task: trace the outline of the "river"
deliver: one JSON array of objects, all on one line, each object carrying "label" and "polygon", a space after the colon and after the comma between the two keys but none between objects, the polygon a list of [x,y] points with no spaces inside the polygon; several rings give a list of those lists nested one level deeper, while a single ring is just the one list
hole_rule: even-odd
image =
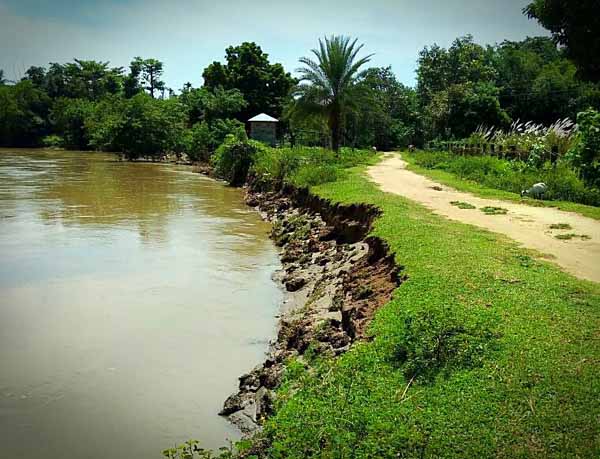
[{"label": "river", "polygon": [[192,438],[200,440],[202,446],[216,448],[238,438],[239,433],[217,414],[225,398],[236,389],[237,377],[261,361],[275,330],[275,316],[283,295],[271,278],[279,263],[276,249],[268,238],[269,225],[243,203],[241,192],[190,171],[184,166],[119,162],[113,155],[100,153],[7,149],[0,150],[0,444],[2,458],[160,459],[162,449]]}]

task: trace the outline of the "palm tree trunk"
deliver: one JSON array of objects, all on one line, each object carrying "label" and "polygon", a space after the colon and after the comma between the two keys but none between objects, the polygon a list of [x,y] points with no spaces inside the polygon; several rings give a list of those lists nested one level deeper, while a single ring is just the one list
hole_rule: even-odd
[{"label": "palm tree trunk", "polygon": [[341,116],[340,115],[339,110],[336,109],[332,111],[329,122],[330,126],[331,134],[331,145],[332,149],[336,154],[339,152],[340,144],[341,131],[340,120]]}]

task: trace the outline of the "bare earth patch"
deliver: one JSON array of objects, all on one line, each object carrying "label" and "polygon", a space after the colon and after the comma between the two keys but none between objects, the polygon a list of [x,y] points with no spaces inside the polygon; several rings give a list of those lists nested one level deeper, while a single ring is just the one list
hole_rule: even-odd
[{"label": "bare earth patch", "polygon": [[[439,215],[506,235],[527,248],[533,249],[552,257],[552,261],[570,273],[580,278],[600,282],[600,222],[575,213],[562,211],[554,208],[536,207],[501,200],[481,198],[470,193],[462,192],[444,186],[440,192],[432,187],[442,188],[436,182],[406,169],[406,162],[397,154],[388,154],[384,160],[368,169],[368,177],[380,186],[383,191],[398,194],[421,204]],[[450,202],[467,202],[479,208],[492,207],[506,209],[506,214],[495,214],[493,218],[482,212],[465,212]],[[558,239],[547,230],[558,222],[569,226],[574,234],[586,235],[587,238],[578,237],[570,239],[568,244],[564,239]]]}]

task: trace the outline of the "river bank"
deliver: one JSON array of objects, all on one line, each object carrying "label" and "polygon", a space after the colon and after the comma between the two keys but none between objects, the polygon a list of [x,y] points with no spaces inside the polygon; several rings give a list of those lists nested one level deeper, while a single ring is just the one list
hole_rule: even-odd
[{"label": "river bank", "polygon": [[238,391],[227,399],[221,412],[247,436],[259,430],[262,423],[272,412],[273,392],[280,384],[286,360],[295,357],[300,358],[309,349],[321,355],[337,356],[347,351],[354,340],[367,339],[366,329],[376,310],[391,299],[392,293],[402,280],[401,268],[396,266],[386,244],[378,238],[368,236],[374,219],[380,214],[373,206],[340,206],[319,198],[305,190],[288,187],[278,192],[247,190],[246,203],[257,209],[273,226],[271,237],[280,249],[282,268],[274,278],[288,291],[279,320],[277,336],[264,363],[240,377]]}]

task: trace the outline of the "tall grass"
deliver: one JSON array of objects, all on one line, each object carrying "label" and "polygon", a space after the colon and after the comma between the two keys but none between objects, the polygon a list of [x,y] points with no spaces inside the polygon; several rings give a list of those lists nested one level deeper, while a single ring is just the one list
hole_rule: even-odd
[{"label": "tall grass", "polygon": [[262,182],[268,182],[280,185],[287,183],[302,187],[312,186],[334,181],[341,177],[345,168],[368,162],[374,155],[372,151],[341,148],[337,155],[331,150],[315,147],[272,148],[266,147],[260,149],[255,156],[251,172],[255,180]]},{"label": "tall grass", "polygon": [[523,161],[508,160],[485,156],[459,156],[446,152],[421,152],[411,154],[416,164],[427,169],[438,169],[451,173],[462,179],[476,182],[487,187],[517,193],[529,187],[538,182],[545,182],[548,188],[545,199],[567,201],[600,207],[600,189],[587,187],[568,163],[561,161],[554,165],[547,162],[538,167]]},{"label": "tall grass", "polygon": [[557,151],[559,156],[565,155],[572,145],[577,129],[577,125],[568,118],[558,120],[548,127],[532,122],[522,122],[518,120],[512,123],[510,127],[507,131],[493,127],[488,127],[480,125],[474,133],[467,140],[471,143],[493,143],[507,149],[513,146],[520,151],[524,151],[539,155],[542,150],[550,154],[553,150]]}]

